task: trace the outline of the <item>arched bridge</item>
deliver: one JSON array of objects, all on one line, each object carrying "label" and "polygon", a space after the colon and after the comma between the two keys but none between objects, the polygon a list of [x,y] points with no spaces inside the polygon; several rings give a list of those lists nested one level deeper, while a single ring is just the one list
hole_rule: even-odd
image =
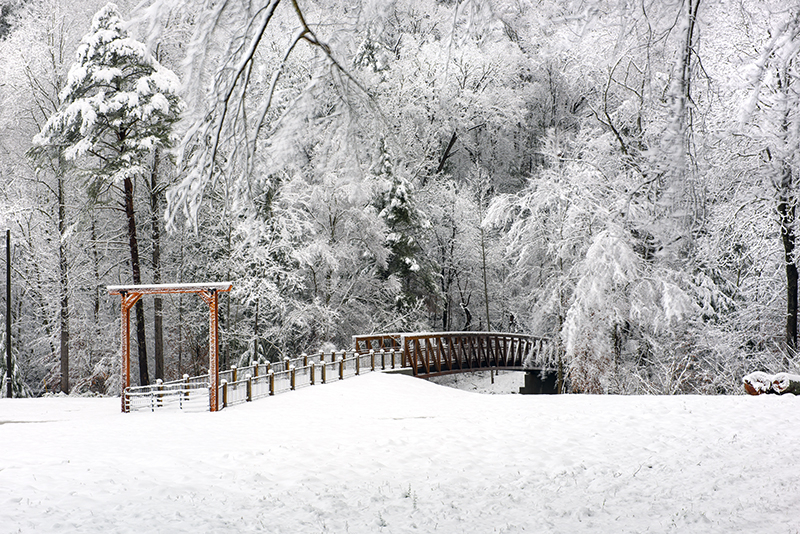
[{"label": "arched bridge", "polygon": [[513,333],[483,332],[436,332],[434,333],[395,333],[354,336],[354,349],[360,353],[367,353],[371,350],[392,350],[399,351],[401,355],[401,367],[410,369],[415,376],[427,377],[451,373],[475,371],[485,369],[524,371],[542,370],[542,367],[557,360],[557,347],[553,340]]},{"label": "arched bridge", "polygon": [[556,393],[556,370],[547,367],[557,361],[557,346],[552,340],[510,333],[464,332],[441,332],[436,333],[403,333],[354,336],[354,350],[328,353],[303,354],[296,358],[285,357],[282,361],[264,363],[252,362],[249,366],[221,371],[213,367],[209,373],[193,377],[186,375],[181,379],[142,386],[124,387],[122,393],[122,411],[143,409],[153,411],[170,405],[183,409],[208,409],[212,411],[303,387],[347,378],[371,371],[400,369],[422,378],[451,373],[491,370],[526,371],[525,386],[519,393]]}]

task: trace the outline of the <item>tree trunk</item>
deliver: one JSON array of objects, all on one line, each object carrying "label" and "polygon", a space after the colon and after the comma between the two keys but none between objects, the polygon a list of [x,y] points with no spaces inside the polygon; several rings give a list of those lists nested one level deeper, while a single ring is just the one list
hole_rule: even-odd
[{"label": "tree trunk", "polygon": [[100,273],[100,256],[97,247],[97,239],[96,220],[94,211],[91,212],[91,232],[92,248],[93,272],[95,283],[95,287],[93,303],[93,321],[95,332],[99,340],[100,330],[100,284],[101,280]]},{"label": "tree trunk", "polygon": [[[140,265],[133,200],[133,185],[130,177],[126,176],[124,180],[125,202],[126,215],[128,220],[128,230],[133,281],[136,285],[141,284],[141,278]],[[149,385],[150,382],[148,373],[144,316],[144,311],[142,299],[139,299],[135,305],[136,317],[137,340],[139,363],[140,385]]]},{"label": "tree trunk", "polygon": [[[785,338],[787,348],[791,353],[797,350],[798,319],[798,269],[794,257],[794,252],[796,240],[796,236],[794,231],[795,207],[791,199],[782,195],[778,206],[778,210],[781,220],[781,234],[784,252],[785,268],[787,281],[786,290],[787,302]],[[786,173],[791,181],[791,171],[787,169]]]},{"label": "tree trunk", "polygon": [[64,177],[59,164],[56,177],[57,183],[58,217],[59,241],[60,297],[60,360],[61,382],[61,392],[68,394],[70,389],[69,378],[69,342],[70,338],[69,323],[69,306],[67,260],[66,242],[65,238],[66,232],[66,211],[64,194]]},{"label": "tree trunk", "polygon": [[[780,219],[781,236],[784,253],[785,270],[787,279],[786,291],[787,299],[786,326],[785,336],[787,353],[792,355],[797,350],[798,318],[798,270],[795,260],[795,252],[796,239],[795,228],[796,210],[795,205],[796,201],[794,189],[792,168],[785,159],[780,159],[780,189],[778,193],[778,212]],[[784,145],[788,150],[792,146],[789,134],[789,111],[784,111],[781,129]],[[791,79],[785,69],[780,74],[778,80],[778,89],[788,96]],[[786,364],[788,363],[788,354]]]},{"label": "tree trunk", "polygon": [[439,164],[435,173],[437,175],[443,171],[447,159],[451,156],[451,152],[454,145],[457,139],[457,133],[458,132],[454,131],[448,144],[440,160]]},{"label": "tree trunk", "polygon": [[[157,148],[154,154],[153,166],[151,171],[150,190],[151,215],[152,233],[152,246],[153,284],[161,284],[160,253],[160,194],[157,181],[160,152]],[[155,379],[164,379],[163,329],[162,312],[162,298],[156,294],[154,298],[154,341]]]}]

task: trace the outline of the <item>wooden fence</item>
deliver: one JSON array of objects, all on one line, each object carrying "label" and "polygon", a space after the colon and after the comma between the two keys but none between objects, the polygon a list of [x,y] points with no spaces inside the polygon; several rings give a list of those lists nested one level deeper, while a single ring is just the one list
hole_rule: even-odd
[{"label": "wooden fence", "polygon": [[[348,352],[344,351],[328,353],[321,352],[311,355],[303,354],[297,358],[270,363],[261,363],[239,368],[235,367],[219,373],[220,381],[217,397],[220,401],[220,408],[231,406],[301,388],[343,379],[378,370],[400,368],[400,351],[375,351],[366,353]],[[164,408],[174,408],[200,411],[209,409],[209,378],[207,374],[193,377],[186,375],[182,379],[148,386],[138,386],[127,388],[124,392],[124,402],[130,410],[155,411]]]}]

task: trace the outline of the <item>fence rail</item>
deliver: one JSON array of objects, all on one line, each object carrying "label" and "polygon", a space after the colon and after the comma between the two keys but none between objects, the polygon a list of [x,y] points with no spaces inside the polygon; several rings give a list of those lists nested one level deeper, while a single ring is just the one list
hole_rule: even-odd
[{"label": "fence rail", "polygon": [[128,411],[153,411],[165,409],[176,409],[188,411],[207,411],[209,407],[209,382],[195,382],[189,383],[182,381],[181,382],[166,384],[160,383],[150,386],[131,387],[126,389],[124,393],[124,399]]},{"label": "fence rail", "polygon": [[[244,367],[236,367],[220,372],[220,383],[217,396],[223,408],[310,386],[344,379],[377,370],[399,367],[400,351],[372,351],[362,354],[352,351],[344,351],[328,353],[321,352],[310,355],[304,354],[297,358],[268,363],[257,363]],[[185,376],[181,379],[148,386],[128,387],[124,393],[126,405],[131,410],[144,410],[153,411],[165,408],[190,409],[184,402],[190,392],[193,401],[204,391],[204,410],[209,409],[209,375]],[[202,401],[192,402],[191,408],[200,407]],[[189,392],[181,398],[178,392]]]}]

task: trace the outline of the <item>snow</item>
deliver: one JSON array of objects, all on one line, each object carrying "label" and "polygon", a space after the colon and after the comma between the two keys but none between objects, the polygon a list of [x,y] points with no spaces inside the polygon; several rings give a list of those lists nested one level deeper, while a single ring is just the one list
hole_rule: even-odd
[{"label": "snow", "polygon": [[745,388],[750,394],[775,393],[782,394],[787,393],[793,383],[800,383],[800,375],[783,372],[772,375],[760,371],[756,371],[743,377],[743,381]]},{"label": "snow", "polygon": [[743,532],[795,532],[800,499],[800,471],[796,448],[800,440],[800,399],[794,396],[662,397],[485,395],[443,387],[407,376],[374,373],[340,382],[316,386],[213,413],[119,413],[118,398],[51,398],[0,400],[0,524],[5,531],[22,532],[414,532]]}]

